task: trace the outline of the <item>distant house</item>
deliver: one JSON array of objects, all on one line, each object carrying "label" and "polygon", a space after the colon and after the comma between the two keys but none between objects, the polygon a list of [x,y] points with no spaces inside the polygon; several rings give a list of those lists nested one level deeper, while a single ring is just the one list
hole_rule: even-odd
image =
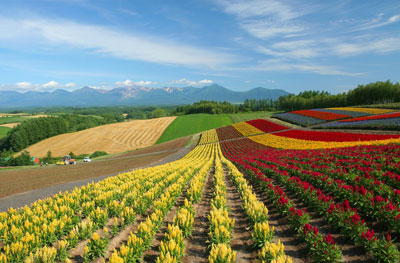
[{"label": "distant house", "polygon": [[40,164],[40,162],[39,158],[35,157],[32,157],[31,161],[35,164],[38,165]]}]

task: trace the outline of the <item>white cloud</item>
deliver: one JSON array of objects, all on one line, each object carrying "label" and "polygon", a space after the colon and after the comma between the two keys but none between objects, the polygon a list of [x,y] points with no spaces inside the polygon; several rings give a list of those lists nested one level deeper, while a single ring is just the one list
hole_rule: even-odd
[{"label": "white cloud", "polygon": [[134,82],[128,79],[124,81],[119,81],[115,82],[116,85],[121,86],[133,86],[134,84]]},{"label": "white cloud", "polygon": [[124,81],[119,81],[115,82],[116,85],[121,86],[129,87],[136,86],[148,86],[157,84],[156,82],[148,81],[140,81],[134,82],[131,80],[128,79]]},{"label": "white cloud", "polygon": [[268,20],[253,20],[249,21],[246,21],[241,24],[241,28],[247,31],[251,35],[257,38],[263,39],[267,39],[279,35],[283,35],[287,34],[287,35],[295,33],[301,32],[305,29],[302,26],[291,23],[285,23]]},{"label": "white cloud", "polygon": [[20,82],[13,84],[0,84],[0,90],[15,90],[20,92],[33,91],[51,91],[56,89],[57,88],[65,88],[70,90],[77,86],[77,84],[73,83],[61,84],[53,80],[43,84],[36,84],[28,82]]},{"label": "white cloud", "polygon": [[176,84],[193,86],[208,85],[214,83],[214,81],[213,80],[205,79],[199,81],[189,80],[185,78],[182,78],[182,79],[171,81],[170,84]]},{"label": "white cloud", "polygon": [[136,33],[128,32],[124,32],[117,29],[103,26],[83,24],[70,21],[60,20],[36,19],[10,19],[0,18],[0,40],[13,40],[19,43],[29,43],[31,46],[33,41],[37,42],[44,45],[57,47],[62,46],[67,46],[89,50],[94,53],[115,57],[120,59],[144,61],[165,64],[172,64],[199,67],[215,67],[230,63],[235,60],[233,55],[192,46],[157,36],[143,35]]},{"label": "white cloud", "polygon": [[59,86],[59,83],[55,81],[52,80],[42,85],[44,88],[53,88]]},{"label": "white cloud", "polygon": [[212,84],[214,81],[206,79],[202,80],[201,81],[200,79],[199,84]]},{"label": "white cloud", "polygon": [[303,13],[296,10],[280,1],[268,0],[250,0],[246,1],[240,0],[220,0],[219,3],[224,7],[224,11],[231,14],[234,14],[242,18],[257,17],[271,16],[275,16],[282,20],[289,20],[303,15]]},{"label": "white cloud", "polygon": [[346,72],[338,69],[334,66],[330,66],[320,65],[313,63],[295,63],[287,59],[270,59],[252,67],[244,68],[238,68],[235,70],[242,71],[252,70],[257,71],[273,71],[271,72],[299,71],[315,73],[321,75],[330,75],[349,76],[353,76],[351,77],[363,75],[363,73],[358,73]]},{"label": "white cloud", "polygon": [[347,56],[351,56],[358,55],[364,53],[387,53],[400,50],[400,37],[393,37],[389,38],[370,40],[363,40],[356,43],[340,43],[332,47],[332,51],[338,55]]},{"label": "white cloud", "polygon": [[136,84],[134,85],[141,86],[148,86],[157,84],[156,82],[148,81],[139,81],[134,83]]},{"label": "white cloud", "polygon": [[398,22],[400,22],[400,14],[392,16],[391,17],[387,19],[382,21],[383,15],[384,14],[379,14],[377,18],[375,18],[370,21],[359,26],[355,27],[353,31],[365,30],[377,28],[392,24]]},{"label": "white cloud", "polygon": [[239,26],[244,30],[254,37],[262,39],[267,39],[278,35],[282,37],[289,36],[300,33],[306,29],[301,25],[293,20],[300,17],[309,12],[310,12],[311,8],[305,12],[306,7],[302,10],[297,6],[291,5],[293,6],[288,5],[281,1],[269,0],[251,0],[247,1],[237,0],[219,0],[218,2],[223,8],[224,12],[237,16],[239,20]]},{"label": "white cloud", "polygon": [[65,84],[65,87],[68,88],[73,88],[77,86],[77,84],[73,83],[69,83]]},{"label": "white cloud", "polygon": [[25,89],[30,87],[33,85],[29,82],[20,82],[16,83],[16,85],[18,88]]}]

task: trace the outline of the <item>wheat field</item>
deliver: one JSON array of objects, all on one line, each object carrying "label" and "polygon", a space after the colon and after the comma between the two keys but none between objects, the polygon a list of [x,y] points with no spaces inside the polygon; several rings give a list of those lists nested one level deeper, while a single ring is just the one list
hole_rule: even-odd
[{"label": "wheat field", "polygon": [[85,153],[90,154],[96,151],[104,151],[110,154],[122,152],[150,146],[154,144],[168,126],[176,117],[165,117],[161,118],[146,120],[137,120],[126,122],[104,125],[81,131],[72,133],[64,134],[49,138],[31,146],[25,149],[33,156],[40,157],[44,157],[50,149],[52,156],[62,156],[72,152],[77,155]]}]

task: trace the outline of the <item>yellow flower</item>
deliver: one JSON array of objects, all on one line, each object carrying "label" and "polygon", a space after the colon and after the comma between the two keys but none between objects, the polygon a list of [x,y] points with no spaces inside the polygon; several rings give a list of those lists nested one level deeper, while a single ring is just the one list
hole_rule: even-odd
[{"label": "yellow flower", "polygon": [[84,248],[84,254],[88,254],[89,252],[89,247],[85,245]]}]

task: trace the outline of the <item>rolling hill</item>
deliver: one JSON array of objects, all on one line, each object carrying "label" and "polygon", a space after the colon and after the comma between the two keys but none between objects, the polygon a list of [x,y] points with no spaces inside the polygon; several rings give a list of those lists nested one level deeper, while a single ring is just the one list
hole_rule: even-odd
[{"label": "rolling hill", "polygon": [[49,138],[26,148],[27,151],[33,156],[40,157],[44,157],[50,149],[52,156],[62,156],[72,152],[76,154],[90,154],[96,151],[104,151],[108,153],[117,153],[153,145],[158,139],[169,125],[176,117],[166,117],[157,119],[143,120],[138,120],[126,122],[104,125],[72,133],[63,134]]}]

